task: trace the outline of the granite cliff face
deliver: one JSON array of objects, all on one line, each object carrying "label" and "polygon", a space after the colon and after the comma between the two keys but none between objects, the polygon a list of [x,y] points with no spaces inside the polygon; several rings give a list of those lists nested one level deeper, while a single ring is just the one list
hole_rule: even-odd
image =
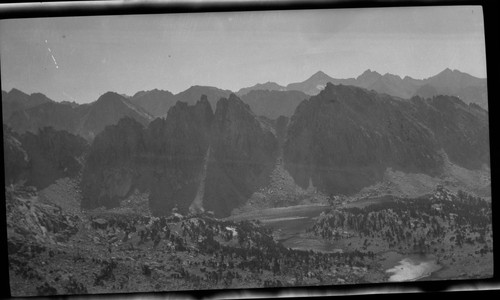
[{"label": "granite cliff face", "polygon": [[[445,96],[427,100],[415,99],[408,101],[350,86],[327,84],[324,91],[299,105],[290,123],[284,150],[285,167],[301,187],[312,185],[328,193],[339,194],[353,194],[361,189],[382,179],[383,173],[387,168],[412,173],[420,173],[436,176],[442,171],[444,160],[443,151],[455,162],[464,167],[478,167],[489,162],[486,112],[478,107],[467,106],[457,98]],[[469,155],[473,156],[469,162],[464,158]]]},{"label": "granite cliff face", "polygon": [[155,214],[168,214],[175,205],[184,212],[190,204],[189,199],[194,197],[199,179],[197,175],[202,161],[208,146],[208,133],[213,114],[206,98],[202,98],[195,106],[189,106],[185,103],[179,102],[170,109],[166,119],[157,118],[146,128],[131,118],[125,118],[120,120],[117,125],[108,127],[96,137],[91,149],[82,181],[83,206],[89,208],[104,206],[110,207],[118,205],[120,200],[136,189],[149,193],[150,207]]},{"label": "granite cliff face", "polygon": [[157,119],[146,129],[146,141],[148,157],[144,159],[149,172],[153,171],[152,176],[141,183],[141,186],[145,186],[150,192],[150,207],[153,213],[159,215],[170,213],[175,206],[182,212],[186,212],[194,199],[199,185],[202,179],[201,172],[204,159],[209,147],[209,140],[210,128],[213,117],[213,112],[206,97],[202,97],[194,106],[179,101],[169,111],[166,119]]},{"label": "granite cliff face", "polygon": [[144,151],[143,130],[142,125],[130,118],[123,118],[117,124],[106,127],[104,131],[97,135],[93,142],[88,154],[85,167],[82,178],[81,187],[83,197],[81,204],[82,208],[93,208],[102,206],[109,207],[117,206],[119,203],[119,199],[125,197],[132,189],[134,173],[135,172],[134,161],[138,154]]},{"label": "granite cliff face", "polygon": [[175,206],[182,212],[187,212],[195,199],[199,202],[198,209],[209,209],[220,215],[227,215],[261,184],[267,180],[266,176],[272,168],[276,149],[276,140],[274,135],[265,128],[251,111],[248,106],[232,94],[228,99],[222,98],[218,103],[215,115],[205,95],[194,106],[179,101],[169,111],[165,119],[157,118],[146,129],[130,118],[120,120],[117,125],[108,127],[97,136],[91,148],[82,182],[83,206],[89,208],[104,206],[110,207],[118,205],[120,200],[136,189],[149,193],[149,201],[152,212],[157,215],[169,214]]},{"label": "granite cliff face", "polygon": [[243,103],[237,96],[231,94],[228,99],[222,98],[217,104],[212,128],[211,149],[207,173],[204,204],[205,209],[214,211],[217,215],[228,215],[232,209],[244,203],[253,192],[268,182],[270,173],[274,166],[278,148],[276,137],[253,113],[247,104]]}]

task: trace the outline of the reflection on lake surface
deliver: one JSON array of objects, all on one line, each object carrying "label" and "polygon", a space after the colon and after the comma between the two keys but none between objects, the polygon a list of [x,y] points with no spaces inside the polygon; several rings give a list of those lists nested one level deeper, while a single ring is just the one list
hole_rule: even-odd
[{"label": "reflection on lake surface", "polygon": [[411,281],[415,281],[424,278],[441,269],[441,266],[436,263],[435,259],[429,256],[423,255],[415,255],[403,258],[402,260],[399,260],[398,264],[386,270],[386,273],[392,273],[388,280],[388,281],[392,282]]}]

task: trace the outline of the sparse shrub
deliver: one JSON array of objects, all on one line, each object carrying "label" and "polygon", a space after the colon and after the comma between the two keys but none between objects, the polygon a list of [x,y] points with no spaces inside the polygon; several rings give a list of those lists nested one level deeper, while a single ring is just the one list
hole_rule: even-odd
[{"label": "sparse shrub", "polygon": [[143,275],[147,276],[147,277],[151,276],[151,268],[147,265],[143,265],[142,267],[142,271]]},{"label": "sparse shrub", "polygon": [[43,282],[45,283],[40,286],[39,285],[36,289],[37,291],[37,295],[40,296],[56,295],[58,293],[57,289],[53,287],[46,282]]},{"label": "sparse shrub", "polygon": [[116,268],[117,264],[115,261],[109,261],[111,262],[104,261],[104,265],[99,274],[94,274],[95,276],[94,285],[102,285],[103,281],[112,280],[114,279],[113,269]]},{"label": "sparse shrub", "polygon": [[82,283],[78,282],[75,278],[71,277],[68,283],[64,288],[67,294],[88,294],[88,290],[87,289]]}]

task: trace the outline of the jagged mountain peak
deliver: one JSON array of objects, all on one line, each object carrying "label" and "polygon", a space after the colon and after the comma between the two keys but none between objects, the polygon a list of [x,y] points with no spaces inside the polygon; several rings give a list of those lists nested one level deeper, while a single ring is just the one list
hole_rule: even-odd
[{"label": "jagged mountain peak", "polygon": [[389,79],[402,80],[402,78],[398,75],[393,74],[389,73],[386,73],[382,76],[385,78]]},{"label": "jagged mountain peak", "polygon": [[372,71],[371,69],[367,69],[360,75],[356,78],[358,80],[366,78],[373,78],[382,76],[381,74],[376,71]]},{"label": "jagged mountain peak", "polygon": [[455,69],[453,70],[449,69],[451,68],[447,68],[441,72],[439,73],[444,74],[455,73],[459,71]]},{"label": "jagged mountain peak", "polygon": [[324,82],[328,82],[333,79],[333,78],[328,75],[322,71],[319,71],[315,73],[304,82],[318,82],[316,83]]},{"label": "jagged mountain peak", "polygon": [[431,77],[429,77],[429,79],[444,78],[449,78],[450,80],[462,78],[472,79],[476,79],[480,80],[480,78],[478,78],[467,73],[461,72],[460,70],[447,68],[446,69],[442,71],[436,75]]},{"label": "jagged mountain peak", "polygon": [[109,91],[103,94],[98,98],[97,102],[108,101],[118,99],[125,99],[124,97],[117,93],[112,91]]},{"label": "jagged mountain peak", "polygon": [[157,88],[150,90],[140,91],[134,94],[132,97],[139,97],[149,93],[156,94],[160,94],[164,93],[169,94],[173,94],[170,91],[166,90],[158,89]]},{"label": "jagged mountain peak", "polygon": [[238,99],[240,98],[235,95],[237,94],[231,93],[228,98],[229,101],[241,101],[241,99]]},{"label": "jagged mountain peak", "polygon": [[8,93],[10,96],[17,95],[27,96],[29,95],[20,90],[16,88],[12,88]]},{"label": "jagged mountain peak", "polygon": [[368,92],[366,89],[354,86],[348,85],[338,84],[334,84],[330,82],[327,82],[324,89],[316,96],[311,98],[324,98],[333,95],[342,96],[340,95],[350,93],[357,92]]},{"label": "jagged mountain peak", "polygon": [[197,85],[193,85],[184,91],[179,93],[180,94],[188,92],[199,91],[204,91],[208,90],[213,91],[221,91],[230,92],[232,91],[220,89],[216,87],[212,86]]},{"label": "jagged mountain peak", "polygon": [[264,83],[259,83],[254,85],[250,87],[241,88],[236,94],[239,96],[243,96],[252,92],[259,91],[285,91],[286,89],[285,87],[280,85],[275,82],[268,81]]},{"label": "jagged mountain peak", "polygon": [[250,106],[238,97],[235,93],[231,93],[228,98],[221,98],[217,103],[217,105],[216,112],[219,107],[219,102],[221,107],[227,108],[231,108],[242,109],[249,111],[252,115],[254,114],[250,108]]},{"label": "jagged mountain peak", "polygon": [[318,71],[310,77],[312,78],[316,78],[331,77],[327,75],[327,74],[320,70],[321,71]]}]

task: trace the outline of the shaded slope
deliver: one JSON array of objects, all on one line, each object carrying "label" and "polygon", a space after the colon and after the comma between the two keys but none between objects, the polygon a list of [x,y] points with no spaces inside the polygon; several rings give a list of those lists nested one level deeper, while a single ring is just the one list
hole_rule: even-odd
[{"label": "shaded slope", "polygon": [[213,114],[206,98],[202,98],[195,106],[189,106],[181,101],[170,109],[166,119],[157,118],[145,128],[135,120],[128,118],[121,119],[117,125],[108,127],[100,134],[96,138],[92,147],[84,174],[82,191],[84,196],[82,206],[90,208],[101,206],[113,207],[118,205],[120,200],[136,189],[150,193],[150,206],[154,214],[167,214],[176,206],[183,211],[187,210],[194,197],[200,180],[198,176],[204,156],[208,147],[208,134]]},{"label": "shaded slope", "polygon": [[286,91],[286,87],[280,85],[274,82],[268,82],[264,83],[260,83],[250,87],[242,88],[235,94],[240,97],[241,97],[253,91]]},{"label": "shaded slope", "polygon": [[293,114],[297,106],[304,100],[311,97],[300,91],[281,91],[259,90],[253,90],[242,96],[241,95],[241,100],[249,105],[252,111],[259,116],[264,116],[271,119],[275,119],[281,116],[291,117]]},{"label": "shaded slope", "polygon": [[245,201],[254,190],[267,182],[269,173],[274,163],[277,144],[275,136],[257,118],[245,104],[233,94],[227,99],[222,97],[214,114],[206,96],[193,105],[178,101],[169,111],[165,119],[159,118],[150,123],[146,129],[131,118],[121,119],[117,125],[107,127],[94,141],[87,163],[82,182],[83,199],[82,204],[86,209],[102,206],[113,207],[119,205],[120,201],[136,189],[149,193],[149,204],[153,215],[166,215],[175,207],[182,213],[186,213],[195,200],[198,209],[212,210],[216,215],[228,215],[232,209]]},{"label": "shaded slope", "polygon": [[248,106],[232,93],[228,99],[222,98],[217,104],[212,128],[211,153],[207,171],[204,203],[205,209],[214,211],[218,215],[229,215],[232,209],[244,203],[255,190],[269,182],[269,176],[274,166],[274,162],[277,154],[277,141],[275,136],[257,119]]},{"label": "shaded slope", "polygon": [[34,93],[29,95],[15,88],[8,92],[2,91],[2,115],[4,124],[14,112],[29,108],[34,107],[41,104],[49,102],[54,102],[48,98],[44,95],[40,93]]},{"label": "shaded slope", "polygon": [[141,107],[150,114],[155,117],[164,116],[173,105],[175,104],[176,100],[174,96],[171,92],[162,90],[155,89],[150,91],[142,91],[137,93],[131,98],[131,102]]},{"label": "shaded slope", "polygon": [[53,183],[58,179],[64,177],[76,177],[83,167],[83,157],[88,149],[88,144],[83,138],[74,135],[65,131],[58,131],[48,127],[41,129],[35,134],[28,132],[21,135],[12,132],[9,128],[4,125],[4,142],[5,180],[6,184],[16,183],[21,181],[40,189],[44,188]]},{"label": "shaded slope", "polygon": [[[337,194],[352,194],[369,185],[381,180],[387,167],[405,172],[428,174],[434,176],[441,173],[443,166],[442,148],[449,155],[451,160],[465,167],[475,167],[489,163],[489,150],[487,146],[487,119],[484,110],[469,107],[455,97],[442,97],[428,100],[428,104],[424,105],[425,101],[417,105],[418,100],[408,101],[401,101],[386,95],[379,94],[355,87],[329,84],[324,91],[299,105],[290,125],[284,151],[285,165],[287,169],[301,187],[307,187],[310,181],[316,187],[325,192]],[[463,156],[473,155],[470,161],[464,161]],[[459,152],[461,148],[466,149],[464,153]]]},{"label": "shaded slope", "polygon": [[141,109],[131,104],[129,100],[118,94],[113,92],[107,92],[100,97],[97,101],[91,104],[88,110],[81,120],[81,127],[79,131],[81,135],[91,139],[109,125],[116,124],[122,117],[130,117],[145,125],[153,118]]}]

